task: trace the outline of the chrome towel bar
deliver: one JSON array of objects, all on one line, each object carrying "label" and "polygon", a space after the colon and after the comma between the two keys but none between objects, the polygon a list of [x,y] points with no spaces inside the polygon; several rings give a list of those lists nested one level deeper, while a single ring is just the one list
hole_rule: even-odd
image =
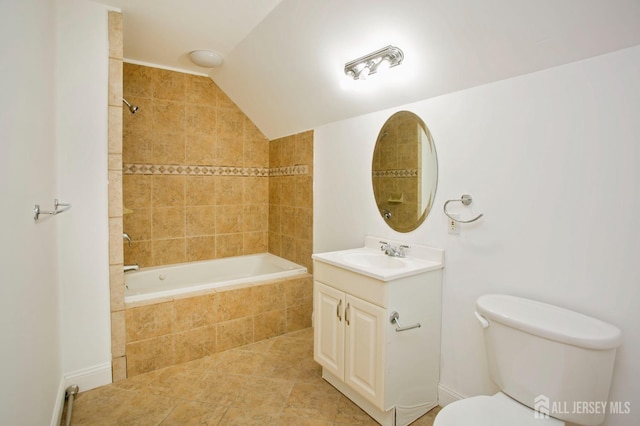
[{"label": "chrome towel bar", "polygon": [[396,325],[397,326],[395,330],[396,332],[400,332],[410,330],[416,328],[420,328],[422,324],[418,323],[404,327],[400,325],[399,320],[399,315],[397,311],[393,311],[390,316],[389,319],[391,323]]},{"label": "chrome towel bar", "polygon": [[484,214],[480,214],[476,217],[472,219],[468,220],[462,220],[452,217],[447,211],[447,205],[452,202],[460,202],[464,205],[467,206],[472,203],[472,199],[471,195],[465,194],[459,199],[455,199],[446,201],[443,208],[445,215],[451,219],[457,222],[464,223],[470,223],[476,221],[481,218]]},{"label": "chrome towel bar", "polygon": [[54,211],[42,211],[39,204],[35,205],[33,210],[34,220],[36,223],[39,219],[39,216],[43,214],[50,215],[55,215],[66,211],[71,208],[71,204],[65,203],[60,203],[57,198],[54,201]]}]

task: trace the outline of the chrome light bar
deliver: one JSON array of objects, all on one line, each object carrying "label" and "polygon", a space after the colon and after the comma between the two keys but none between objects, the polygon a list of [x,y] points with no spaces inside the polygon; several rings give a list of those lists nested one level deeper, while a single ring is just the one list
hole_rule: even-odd
[{"label": "chrome light bar", "polygon": [[396,47],[390,45],[386,47],[349,62],[345,64],[344,73],[356,79],[365,79],[370,75],[375,73],[384,68],[390,68],[401,64],[404,58],[402,50]]}]

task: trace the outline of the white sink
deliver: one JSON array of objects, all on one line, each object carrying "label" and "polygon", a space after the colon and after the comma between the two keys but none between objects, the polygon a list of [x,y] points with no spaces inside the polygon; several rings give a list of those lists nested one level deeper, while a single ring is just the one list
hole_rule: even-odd
[{"label": "white sink", "polygon": [[372,253],[350,252],[350,251],[342,255],[342,260],[346,263],[362,267],[369,267],[387,269],[396,269],[405,267],[405,263],[397,258],[388,256],[383,253]]},{"label": "white sink", "polygon": [[[407,256],[402,258],[385,255],[380,249],[380,238],[368,236],[365,240],[365,247],[322,253],[317,253],[312,256],[314,260],[330,264],[383,281],[391,281],[397,279],[419,274],[427,271],[444,268],[444,250],[428,247],[408,244],[409,248],[405,250]],[[399,246],[406,243],[385,240],[395,246]]]}]

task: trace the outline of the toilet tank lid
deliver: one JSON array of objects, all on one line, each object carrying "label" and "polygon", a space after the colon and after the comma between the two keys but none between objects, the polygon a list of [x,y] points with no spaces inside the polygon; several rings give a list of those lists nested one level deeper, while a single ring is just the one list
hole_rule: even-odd
[{"label": "toilet tank lid", "polygon": [[477,310],[486,318],[540,337],[588,349],[606,350],[620,346],[622,338],[620,329],[603,321],[566,309],[536,301],[508,295],[494,294],[488,294],[480,297],[477,301]]}]

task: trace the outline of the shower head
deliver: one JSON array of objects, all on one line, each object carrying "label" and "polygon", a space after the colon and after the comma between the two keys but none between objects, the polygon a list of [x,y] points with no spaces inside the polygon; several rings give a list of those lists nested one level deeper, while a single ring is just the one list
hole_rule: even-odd
[{"label": "shower head", "polygon": [[126,99],[122,98],[122,100],[124,103],[129,109],[132,114],[134,114],[138,111],[139,107],[136,105],[131,105]]}]

